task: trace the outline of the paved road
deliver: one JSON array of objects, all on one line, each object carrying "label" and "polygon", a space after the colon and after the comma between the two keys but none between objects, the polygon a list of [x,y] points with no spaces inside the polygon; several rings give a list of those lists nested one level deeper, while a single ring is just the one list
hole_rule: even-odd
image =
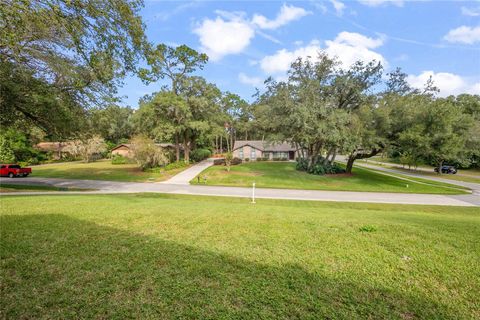
[{"label": "paved road", "polygon": [[[364,159],[370,164],[381,166],[388,166],[392,167],[393,166],[399,168],[400,168],[400,165],[395,163],[387,162],[382,162],[369,159]],[[420,166],[415,169],[415,171],[419,172],[417,171],[428,173],[433,173],[434,168],[432,167],[424,167]],[[457,173],[456,176],[471,177],[475,177],[474,175],[470,174],[461,173]],[[460,172],[465,172],[464,170],[460,170]],[[446,180],[450,181],[452,180],[448,179]],[[359,164],[364,164],[362,163],[356,163]],[[401,171],[402,173],[405,171]],[[394,169],[396,168],[391,168]]]},{"label": "paved road", "polygon": [[470,189],[480,197],[480,184],[476,183],[447,179],[439,177],[433,176],[427,176],[413,172],[407,172],[391,168],[387,168],[371,164],[362,163],[355,166],[368,168],[373,169],[384,172],[399,174],[406,176],[420,178],[427,180],[435,181],[469,188]]},{"label": "paved road", "polygon": [[[80,192],[81,194],[92,193],[127,193],[150,192],[177,194],[202,195],[215,196],[240,197],[250,198],[252,194],[252,188],[211,186],[203,186],[180,184],[119,182],[91,180],[77,180],[46,178],[39,178],[30,177],[13,179],[0,178],[0,183],[33,184],[75,188],[97,189],[97,191],[89,192]],[[388,203],[405,204],[441,205],[464,206],[480,206],[480,200],[478,203],[470,198],[470,195],[448,195],[414,194],[367,192],[329,191],[305,190],[279,189],[272,189],[262,188],[256,190],[256,198],[327,201],[354,202]],[[41,194],[73,194],[78,192],[47,192]],[[40,194],[39,192],[31,193],[23,193],[17,192],[9,195],[25,195]]]},{"label": "paved road", "polygon": [[168,180],[160,182],[162,184],[170,184],[189,185],[189,182],[196,177],[204,170],[213,165],[215,159],[211,158],[200,162],[174,176]]}]

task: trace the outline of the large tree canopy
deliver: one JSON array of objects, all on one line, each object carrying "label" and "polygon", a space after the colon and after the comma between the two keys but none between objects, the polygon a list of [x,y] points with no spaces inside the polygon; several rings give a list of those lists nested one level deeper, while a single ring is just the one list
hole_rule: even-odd
[{"label": "large tree canopy", "polygon": [[[76,109],[75,104],[85,108],[95,104],[100,104],[114,97],[118,83],[127,72],[135,72],[138,59],[142,57],[146,42],[143,25],[139,12],[143,2],[136,0],[84,0],[80,1],[56,0],[33,1],[29,0],[1,0],[0,11],[0,62],[2,71],[0,80],[2,84],[0,100],[2,113],[8,112],[21,121],[26,120],[46,129],[44,118],[48,116],[41,108],[46,107],[51,117]],[[26,94],[32,87],[35,98],[28,98]],[[19,80],[5,84],[9,77]],[[64,117],[63,123],[68,124],[68,117]],[[58,101],[46,101],[52,97]],[[2,117],[2,125],[8,125]],[[49,129],[57,125],[54,121]],[[48,94],[39,94],[41,90]]]}]

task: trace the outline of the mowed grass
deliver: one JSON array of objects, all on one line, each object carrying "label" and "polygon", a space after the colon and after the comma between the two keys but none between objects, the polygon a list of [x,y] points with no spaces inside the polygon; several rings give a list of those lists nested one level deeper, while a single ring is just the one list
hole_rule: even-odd
[{"label": "mowed grass", "polygon": [[[321,176],[309,174],[295,170],[295,163],[287,162],[251,162],[231,167],[231,171],[227,172],[224,166],[212,166],[201,173],[201,176],[207,176],[207,185],[237,186],[246,187],[251,187],[254,181],[257,187],[264,188],[282,188],[299,189],[349,191],[390,192],[415,193],[452,194],[466,193],[456,186],[438,183],[430,183],[428,180],[412,182],[385,175],[368,169],[358,168],[353,168],[353,175],[327,175]],[[198,181],[194,179],[190,182],[195,185]]]},{"label": "mowed grass", "polygon": [[200,319],[479,319],[480,313],[480,209],[473,207],[454,207],[332,203],[268,200],[260,199],[254,206],[246,199],[143,194],[127,195],[10,196],[1,198],[1,281],[0,318],[13,318]]},{"label": "mowed grass", "polygon": [[52,186],[36,185],[29,184],[31,185],[8,184],[6,184],[2,182],[0,185],[0,193],[13,192],[24,192],[47,191],[91,191],[95,189],[66,188]]},{"label": "mowed grass", "polygon": [[184,170],[185,168],[174,169],[166,171],[160,170],[154,172],[150,171],[143,171],[135,164],[121,164],[113,165],[110,160],[101,160],[96,162],[86,163],[80,162],[60,163],[37,166],[32,166],[32,177],[47,177],[56,178],[75,179],[98,180],[116,181],[137,182],[160,181],[166,180]]}]

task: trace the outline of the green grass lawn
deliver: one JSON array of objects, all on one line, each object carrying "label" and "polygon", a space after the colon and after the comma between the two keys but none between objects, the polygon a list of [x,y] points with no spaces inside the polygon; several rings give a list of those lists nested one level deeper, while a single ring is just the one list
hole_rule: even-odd
[{"label": "green grass lawn", "polygon": [[166,171],[165,170],[149,171],[144,172],[135,164],[122,164],[112,165],[110,160],[102,160],[97,162],[87,163],[80,162],[62,163],[58,163],[32,167],[32,177],[46,177],[72,179],[104,180],[115,181],[139,182],[156,181],[164,181],[184,170],[185,168],[174,169]]},{"label": "green grass lawn", "polygon": [[134,195],[7,196],[1,198],[1,282],[0,317],[8,319],[96,318],[113,319],[327,319],[479,319],[480,312],[480,209],[472,207],[451,207],[309,202],[259,199],[257,205],[250,204],[247,199],[140,194]]},{"label": "green grass lawn", "polygon": [[[201,176],[207,175],[207,185],[217,185],[250,187],[254,181],[257,187],[274,188],[308,189],[317,190],[394,192],[419,193],[455,194],[462,193],[464,191],[442,187],[450,185],[445,184],[433,183],[436,185],[426,185],[418,183],[405,181],[394,177],[386,176],[371,170],[359,168],[354,168],[352,176],[346,175],[331,175],[319,176],[309,174],[295,170],[295,164],[288,162],[251,162],[231,167],[231,171],[227,172],[224,166],[212,166],[201,173]],[[193,179],[190,183],[195,184],[197,179]],[[426,180],[422,182],[431,183]]]},{"label": "green grass lawn", "polygon": [[64,188],[52,186],[36,185],[27,185],[9,184],[1,183],[0,186],[0,193],[13,192],[22,192],[45,191],[91,191],[94,189],[90,189],[68,188]]}]

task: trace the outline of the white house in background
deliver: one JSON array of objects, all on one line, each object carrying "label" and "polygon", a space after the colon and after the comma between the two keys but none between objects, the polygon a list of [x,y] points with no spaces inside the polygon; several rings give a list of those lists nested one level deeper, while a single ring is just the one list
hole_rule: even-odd
[{"label": "white house in background", "polygon": [[274,143],[258,140],[238,140],[234,142],[233,153],[233,157],[238,158],[243,160],[248,159],[254,161],[260,158],[265,158],[271,160],[275,159],[292,160],[296,160],[300,155],[299,150],[292,144],[284,142],[285,143]]}]

